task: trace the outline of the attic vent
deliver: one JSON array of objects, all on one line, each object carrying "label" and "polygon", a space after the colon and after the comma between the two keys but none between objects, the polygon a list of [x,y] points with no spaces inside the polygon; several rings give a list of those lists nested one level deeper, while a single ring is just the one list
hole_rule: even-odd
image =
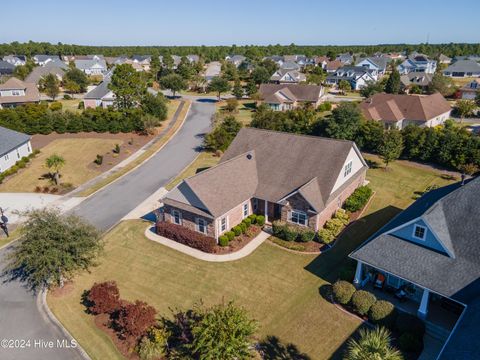
[{"label": "attic vent", "polygon": [[246,156],[248,160],[251,160],[252,159],[252,155],[251,154],[247,154],[247,156]]}]

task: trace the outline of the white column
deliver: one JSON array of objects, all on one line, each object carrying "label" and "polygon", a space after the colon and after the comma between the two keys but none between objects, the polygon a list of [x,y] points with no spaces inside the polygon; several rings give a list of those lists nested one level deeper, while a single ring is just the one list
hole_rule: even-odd
[{"label": "white column", "polygon": [[361,261],[358,261],[357,264],[354,281],[354,285],[357,287],[359,287],[361,286],[362,278],[362,265],[363,265]]},{"label": "white column", "polygon": [[264,200],[265,203],[264,204],[265,220],[266,224],[268,221],[268,201],[266,200]]},{"label": "white column", "polygon": [[419,307],[417,311],[417,316],[422,319],[426,319],[428,312],[429,292],[429,290],[428,289],[424,289],[423,292],[421,302]]}]

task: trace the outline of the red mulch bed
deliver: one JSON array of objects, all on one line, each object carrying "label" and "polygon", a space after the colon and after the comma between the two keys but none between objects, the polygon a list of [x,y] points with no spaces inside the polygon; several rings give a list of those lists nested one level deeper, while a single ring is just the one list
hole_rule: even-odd
[{"label": "red mulch bed", "polygon": [[96,326],[108,335],[116,347],[119,352],[127,359],[132,360],[138,360],[140,359],[136,352],[134,351],[129,343],[119,338],[117,334],[110,326],[110,318],[108,314],[100,314],[95,316],[94,321]]},{"label": "red mulch bed", "polygon": [[251,225],[247,231],[249,235],[243,234],[234,238],[229,244],[229,245],[225,247],[217,246],[215,250],[215,254],[227,254],[232,253],[241,249],[245,246],[261,232],[262,228],[256,225]]}]

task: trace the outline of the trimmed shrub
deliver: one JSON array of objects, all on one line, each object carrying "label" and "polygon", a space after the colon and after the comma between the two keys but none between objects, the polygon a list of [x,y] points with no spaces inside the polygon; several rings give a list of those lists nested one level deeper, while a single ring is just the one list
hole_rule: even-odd
[{"label": "trimmed shrub", "polygon": [[[284,236],[284,231],[287,225],[285,222],[280,221],[276,220],[277,221],[273,221],[272,226],[273,235],[277,236],[275,237],[283,238]],[[258,218],[257,221],[258,223]]]},{"label": "trimmed shrub", "polygon": [[227,237],[229,241],[232,241],[235,237],[235,233],[232,231],[228,231],[223,234]]},{"label": "trimmed shrub", "polygon": [[219,245],[223,247],[228,246],[229,242],[229,240],[227,236],[225,235],[220,235],[218,239]]},{"label": "trimmed shrub", "polygon": [[351,299],[351,301],[353,308],[355,312],[361,315],[363,315],[367,314],[372,306],[376,301],[376,297],[371,293],[367,291],[363,290],[359,290],[354,293]]},{"label": "trimmed shrub", "polygon": [[119,290],[115,281],[109,281],[101,283],[95,283],[90,290],[87,296],[87,299],[90,303],[89,310],[94,314],[101,314],[106,313],[111,314],[116,311],[120,308],[120,299]]},{"label": "trimmed shrub", "polygon": [[318,232],[319,239],[323,242],[323,243],[328,244],[334,241],[335,240],[335,236],[330,230],[326,229],[320,229]]},{"label": "trimmed shrub", "polygon": [[256,224],[257,220],[257,216],[256,214],[252,214],[247,217],[251,220],[251,224]]},{"label": "trimmed shrub", "polygon": [[406,332],[399,336],[398,343],[400,349],[405,352],[413,352],[418,353],[422,351],[423,349],[423,339],[410,332]]},{"label": "trimmed shrub", "polygon": [[303,242],[309,242],[313,240],[315,236],[315,232],[309,228],[305,228],[307,229],[302,229],[299,234],[298,241]]},{"label": "trimmed shrub", "polygon": [[351,196],[349,196],[345,202],[344,206],[347,211],[354,212],[359,210],[365,206],[372,194],[372,190],[367,186],[361,186],[354,191]]},{"label": "trimmed shrub", "polygon": [[102,165],[103,161],[103,156],[99,154],[97,154],[96,156],[96,160],[95,158],[94,163],[98,165]]},{"label": "trimmed shrub", "polygon": [[245,234],[248,228],[246,224],[242,222],[243,223],[241,223],[238,225],[241,229],[242,233],[244,233]]},{"label": "trimmed shrub", "polygon": [[342,223],[344,226],[348,224],[350,219],[350,217],[348,213],[344,210],[342,209],[338,209],[335,214],[335,218],[342,222]]},{"label": "trimmed shrub", "polygon": [[287,241],[296,241],[299,236],[299,231],[294,226],[286,225],[283,231],[283,239]]},{"label": "trimmed shrub", "polygon": [[425,325],[423,321],[417,317],[413,315],[400,311],[396,318],[395,325],[395,329],[400,333],[409,332],[413,334],[417,337],[422,338],[425,333]]},{"label": "trimmed shrub", "polygon": [[391,302],[383,300],[377,300],[371,307],[369,313],[369,319],[374,323],[383,325],[391,328],[394,323],[396,313],[395,307]]},{"label": "trimmed shrub", "polygon": [[71,100],[72,98],[69,94],[65,94],[63,97],[64,100]]},{"label": "trimmed shrub", "polygon": [[54,111],[58,111],[62,110],[63,107],[62,103],[58,102],[52,102],[49,107],[50,109],[50,110]]},{"label": "trimmed shrub", "polygon": [[265,216],[263,215],[257,215],[256,217],[256,221],[257,225],[262,226],[265,224]]},{"label": "trimmed shrub", "polygon": [[336,236],[341,232],[344,227],[344,225],[342,221],[336,218],[332,218],[326,222],[324,228],[328,230],[335,236]]},{"label": "trimmed shrub", "polygon": [[169,222],[161,221],[156,224],[156,231],[158,235],[166,237],[170,239],[205,252],[210,253],[215,253],[216,242],[214,238],[207,236],[195,231],[186,228],[180,225],[174,224]]},{"label": "trimmed shrub", "polygon": [[251,226],[252,222],[250,218],[246,217],[248,218],[243,219],[242,223],[243,221],[246,225],[248,229],[249,226]]},{"label": "trimmed shrub", "polygon": [[352,297],[356,290],[354,286],[350,283],[346,281],[339,280],[333,284],[333,294],[335,301],[339,303],[344,305],[349,303]]},{"label": "trimmed shrub", "polygon": [[232,229],[235,235],[236,236],[240,236],[242,233],[243,232],[241,227],[238,225],[234,227],[232,228],[234,229]]}]

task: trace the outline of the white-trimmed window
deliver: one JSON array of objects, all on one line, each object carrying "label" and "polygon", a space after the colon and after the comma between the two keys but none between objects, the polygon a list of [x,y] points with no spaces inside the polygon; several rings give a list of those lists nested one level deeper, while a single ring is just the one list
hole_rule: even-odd
[{"label": "white-trimmed window", "polygon": [[220,232],[222,233],[226,231],[227,229],[227,217],[223,217],[222,219],[221,217],[220,224]]},{"label": "white-trimmed window", "polygon": [[247,202],[243,204],[242,208],[242,212],[243,218],[244,218],[248,217],[249,213],[249,209],[248,202]]},{"label": "white-trimmed window", "polygon": [[201,233],[206,234],[207,232],[207,224],[206,220],[201,218],[197,218],[196,221],[196,230]]},{"label": "white-trimmed window", "polygon": [[178,225],[181,225],[182,223],[181,213],[177,210],[172,210],[171,214],[173,222],[174,223]]},{"label": "white-trimmed window", "polygon": [[345,165],[344,170],[344,177],[348,176],[351,173],[352,169],[352,163],[354,162],[350,161]]},{"label": "white-trimmed window", "polygon": [[296,210],[292,210],[289,214],[289,221],[298,225],[305,226],[307,226],[308,222],[307,215],[305,212]]},{"label": "white-trimmed window", "polygon": [[415,239],[424,240],[425,240],[427,231],[426,227],[419,225],[414,225],[413,234],[412,234]]}]

